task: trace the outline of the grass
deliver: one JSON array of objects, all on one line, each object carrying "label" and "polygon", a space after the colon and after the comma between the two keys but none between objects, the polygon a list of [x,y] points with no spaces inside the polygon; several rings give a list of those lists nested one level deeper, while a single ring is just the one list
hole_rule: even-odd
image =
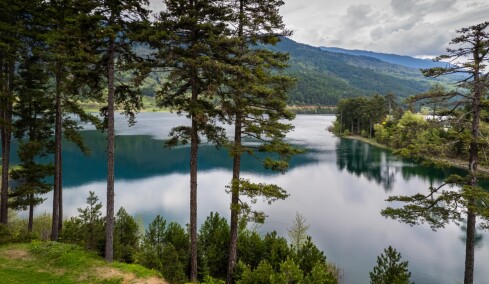
[{"label": "grass", "polygon": [[100,257],[93,253],[88,252],[76,245],[48,242],[35,241],[29,244],[9,244],[0,246],[0,277],[2,283],[166,283],[156,271],[150,270],[138,265],[119,263],[118,262],[108,263]]}]

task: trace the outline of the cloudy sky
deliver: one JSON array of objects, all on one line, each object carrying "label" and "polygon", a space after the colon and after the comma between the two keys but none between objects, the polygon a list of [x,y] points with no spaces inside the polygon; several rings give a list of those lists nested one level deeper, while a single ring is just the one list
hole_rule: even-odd
[{"label": "cloudy sky", "polygon": [[[281,13],[288,28],[294,31],[292,38],[296,41],[316,46],[327,46],[366,50],[422,57],[439,55],[443,53],[450,39],[454,36],[457,29],[484,22],[489,20],[489,1],[485,0],[284,0],[285,4],[281,9]],[[158,10],[161,0],[151,0],[153,10]]]}]

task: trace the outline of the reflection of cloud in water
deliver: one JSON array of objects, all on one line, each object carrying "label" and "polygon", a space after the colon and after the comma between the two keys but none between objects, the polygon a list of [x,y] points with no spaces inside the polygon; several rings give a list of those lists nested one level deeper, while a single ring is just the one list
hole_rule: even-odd
[{"label": "reflection of cloud in water", "polygon": [[[164,175],[166,176],[155,177],[132,181],[115,181],[115,204],[116,212],[122,205],[129,214],[142,216],[146,224],[159,214],[170,220],[184,224],[188,222],[189,208],[189,182],[188,175],[176,174]],[[230,173],[223,171],[213,171],[199,174],[198,179],[199,188],[198,190],[199,222],[202,222],[211,211],[217,211],[225,216],[230,215],[227,211],[229,199],[224,190],[230,179]],[[94,191],[104,206],[102,210],[105,216],[106,192],[106,182],[96,182],[72,188],[65,188],[63,192],[64,212],[64,218],[78,215],[77,208],[85,208],[89,191]],[[36,208],[36,212],[51,212],[52,196],[48,194],[46,202]]]},{"label": "reflection of cloud in water", "polygon": [[[379,211],[389,205],[384,200],[390,195],[414,194],[418,192],[426,192],[430,183],[437,184],[447,173],[419,166],[415,163],[394,158],[387,152],[362,143],[336,138],[325,129],[334,118],[322,116],[298,116],[295,122],[296,128],[288,137],[292,141],[311,149],[303,158],[296,160],[288,173],[284,175],[267,173],[261,170],[259,163],[248,163],[241,177],[257,182],[276,183],[288,191],[291,197],[269,206],[259,202],[256,207],[263,209],[269,217],[259,231],[264,232],[274,230],[285,237],[296,212],[300,212],[311,226],[309,232],[319,247],[325,251],[327,258],[345,270],[346,283],[366,283],[378,255],[389,245],[398,249],[409,263],[415,283],[454,283],[463,279],[464,245],[460,240],[461,229],[453,225],[434,233],[425,225],[412,227],[381,216]],[[121,205],[132,215],[141,216],[147,225],[158,213],[168,220],[184,224],[189,220],[189,188],[188,163],[184,160],[187,151],[179,149],[171,153],[179,153],[171,157],[160,144],[143,137],[119,138],[119,153],[124,154],[117,160],[122,165],[116,173],[116,211]],[[211,211],[218,212],[228,218],[230,197],[224,190],[231,178],[229,154],[202,147],[201,153],[209,153],[202,156],[198,180],[198,219],[201,224]],[[64,191],[65,217],[77,215],[77,208],[85,208],[88,191],[95,191],[103,203],[105,215],[105,181],[98,180],[72,187],[66,187]],[[167,121],[169,114],[141,114],[136,125],[131,133],[163,138],[174,120]],[[484,269],[489,260],[489,236],[485,232],[481,248],[476,251],[476,284],[489,279],[489,270]],[[103,176],[106,171],[93,167],[101,163],[97,160],[84,168],[78,160],[73,176],[92,169]],[[46,202],[38,208],[36,212],[51,212],[51,193]],[[178,123],[186,121],[185,117],[175,117]],[[128,129],[121,129],[119,135],[129,134]],[[144,151],[138,152],[134,150],[137,145]],[[182,170],[176,171],[177,165]]]},{"label": "reflection of cloud in water", "polygon": [[[296,211],[304,215],[311,226],[310,233],[319,247],[325,251],[329,260],[334,262],[344,269],[347,280],[346,283],[365,283],[378,255],[389,245],[398,249],[406,260],[410,261],[410,269],[415,272],[412,279],[417,283],[452,283],[463,278],[463,258],[465,246],[458,238],[461,229],[453,225],[434,233],[427,225],[412,227],[381,216],[379,208],[385,208],[387,195],[375,182],[370,182],[364,177],[354,178],[346,172],[337,173],[332,165],[322,164],[293,170],[279,179],[268,179],[269,182],[275,182],[288,189],[291,195],[287,200],[278,202],[271,206],[263,206],[269,216],[261,231],[277,230],[283,236],[287,235],[286,228],[289,227]],[[395,188],[388,194],[411,194],[426,187],[426,182],[419,178],[414,178],[408,181],[397,179]],[[476,251],[477,265],[476,279],[489,279],[489,271],[483,269],[489,258],[487,239],[485,247]],[[308,180],[305,186],[303,180]]]}]

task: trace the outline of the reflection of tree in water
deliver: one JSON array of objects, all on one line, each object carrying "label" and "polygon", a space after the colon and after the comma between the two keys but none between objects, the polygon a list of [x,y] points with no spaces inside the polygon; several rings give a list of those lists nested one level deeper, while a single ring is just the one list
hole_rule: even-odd
[{"label": "reflection of tree in water", "polygon": [[[118,180],[134,180],[172,174],[188,174],[188,166],[190,158],[188,146],[169,148],[165,147],[164,141],[154,139],[150,136],[144,135],[122,135],[116,137],[116,175]],[[85,156],[73,143],[65,143],[63,150],[63,172],[64,176],[62,184],[66,187],[72,187],[96,181],[103,181],[106,177],[107,169],[105,136],[98,131],[90,130],[81,132],[87,146],[91,151],[91,156]],[[232,160],[225,148],[217,149],[214,145],[201,144],[199,151],[199,158],[198,165],[201,172],[216,170],[232,170]],[[265,175],[281,175],[278,173],[263,169],[259,160],[244,154],[242,161],[243,172]],[[306,155],[298,155],[293,157],[289,165],[291,169],[317,162],[318,153],[313,149]],[[17,146],[14,142],[12,152],[12,164],[18,163],[18,159],[15,155]],[[258,153],[259,158],[265,158],[264,154]]]},{"label": "reflection of tree in water", "polygon": [[340,170],[346,169],[350,173],[367,178],[370,182],[372,180],[383,187],[386,192],[391,191],[395,182],[396,173],[400,172],[403,179],[408,180],[416,178],[429,182],[430,186],[438,186],[445,178],[451,174],[461,174],[464,170],[456,169],[440,169],[423,165],[409,160],[398,158],[392,155],[390,151],[373,146],[356,140],[346,139],[340,139],[336,146],[337,165]]},{"label": "reflection of tree in water", "polygon": [[346,169],[350,173],[352,173],[358,176],[363,176],[370,181],[374,181],[383,187],[386,192],[392,190],[395,179],[395,175],[399,169],[395,162],[397,161],[389,152],[359,141],[347,139],[340,139],[336,146],[337,165],[340,170]]}]

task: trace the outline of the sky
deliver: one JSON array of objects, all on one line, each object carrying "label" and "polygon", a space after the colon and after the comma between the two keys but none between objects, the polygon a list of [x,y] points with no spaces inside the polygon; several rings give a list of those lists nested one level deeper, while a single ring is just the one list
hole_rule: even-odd
[{"label": "sky", "polygon": [[[432,57],[443,54],[450,41],[456,34],[456,30],[481,23],[489,20],[489,1],[485,0],[283,0],[285,4],[281,7],[280,12],[287,27],[295,33],[290,37],[295,41],[315,46],[339,47],[349,49],[358,49],[419,57]],[[161,0],[150,0],[152,10],[161,10]]]}]

